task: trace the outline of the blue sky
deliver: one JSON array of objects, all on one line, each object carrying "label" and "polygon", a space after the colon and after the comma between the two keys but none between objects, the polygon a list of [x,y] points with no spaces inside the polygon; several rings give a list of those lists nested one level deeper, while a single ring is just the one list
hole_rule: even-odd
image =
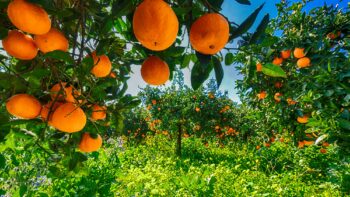
[{"label": "blue sky", "polygon": [[[248,6],[239,4],[234,0],[225,0],[222,7],[223,9],[221,13],[227,17],[231,21],[233,21],[239,24],[244,21],[245,18],[264,2],[266,3],[263,9],[259,15],[256,22],[250,31],[254,31],[256,27],[266,13],[269,13],[271,18],[277,17],[277,10],[275,4],[282,0],[268,0],[264,1],[258,0],[251,0],[252,5]],[[228,90],[230,98],[235,101],[239,102],[239,98],[236,94],[235,85],[235,81],[242,77],[236,72],[234,65],[228,67],[224,66],[225,75],[221,86],[219,90]],[[138,93],[140,87],[145,87],[146,83],[142,80],[140,72],[140,66],[133,65],[132,67],[133,73],[130,78],[128,82],[129,88],[127,93],[134,95]],[[306,11],[307,11],[315,7],[322,6],[326,3],[329,4],[339,4],[340,7],[347,7],[348,0],[343,1],[337,0],[315,0],[306,7]],[[185,78],[185,83],[190,86],[190,70],[191,69],[187,68],[183,70]],[[293,2],[299,2],[296,0],[290,0]],[[214,73],[212,73],[210,77],[214,77]],[[168,81],[166,85],[171,84]]]}]

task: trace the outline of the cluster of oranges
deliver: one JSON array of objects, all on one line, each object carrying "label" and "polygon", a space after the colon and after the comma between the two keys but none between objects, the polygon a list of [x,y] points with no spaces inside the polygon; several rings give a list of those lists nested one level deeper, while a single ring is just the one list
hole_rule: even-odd
[{"label": "cluster of oranges", "polygon": [[[310,66],[311,62],[310,58],[306,57],[305,50],[304,48],[295,48],[293,52],[293,56],[298,59],[296,63],[298,68],[305,68]],[[285,50],[281,51],[279,56],[276,56],[271,63],[277,66],[281,66],[282,64],[285,60],[290,58],[291,56],[292,51],[290,50]],[[266,99],[267,95],[266,91],[262,91],[257,94],[258,99],[261,100]],[[278,92],[277,91],[274,95],[274,99],[276,102],[280,102],[283,95],[282,93]],[[300,123],[304,124],[308,122],[308,116],[304,116],[302,117],[298,117],[297,120]],[[261,72],[263,68],[263,66],[259,61],[256,65],[256,70],[257,72]],[[294,105],[298,102],[296,101],[295,101],[291,98],[287,98],[286,100],[289,106],[290,105]],[[273,85],[278,89],[279,89],[283,86],[282,82],[277,82]]]},{"label": "cluster of oranges", "polygon": [[[133,31],[138,41],[146,48],[155,51],[160,51],[165,50],[171,46],[175,42],[179,28],[179,24],[177,16],[170,6],[164,0],[145,0],[136,8],[133,19]],[[227,44],[229,37],[229,23],[222,15],[215,13],[210,13],[204,15],[199,18],[192,24],[189,35],[190,43],[195,50],[203,54],[210,55],[216,54],[218,52]],[[169,78],[170,74],[170,70],[166,62],[155,56],[150,56],[143,62],[141,69],[141,75],[145,82],[151,85],[163,85]]]},{"label": "cluster of oranges", "polygon": [[[24,0],[14,0],[8,4],[7,12],[9,19],[18,30],[13,30],[9,31],[7,37],[2,40],[3,47],[8,54],[20,60],[29,60],[34,59],[37,55],[39,49],[43,54],[58,50],[67,52],[69,48],[69,43],[64,34],[57,29],[51,26],[51,21],[47,13],[42,7]],[[15,117],[23,119],[34,119],[40,115],[43,121],[60,131],[70,133],[82,131],[85,126],[87,121],[85,112],[79,107],[87,101],[76,98],[81,97],[81,92],[64,82],[60,82],[51,88],[51,98],[53,99],[43,106],[35,97],[27,94],[18,94],[11,97],[6,104],[7,111]],[[93,58],[94,64],[91,73],[96,77],[103,77],[110,76],[115,78],[115,74],[111,73],[112,65],[108,57],[104,55],[99,56],[94,52],[89,56]],[[98,134],[96,138],[91,137],[89,133],[83,133],[79,147],[82,152],[90,152],[98,150],[102,144],[102,139]],[[95,121],[105,119],[106,115],[106,107],[94,104],[89,106],[93,110],[90,120]],[[29,34],[35,35],[33,39]]]}]

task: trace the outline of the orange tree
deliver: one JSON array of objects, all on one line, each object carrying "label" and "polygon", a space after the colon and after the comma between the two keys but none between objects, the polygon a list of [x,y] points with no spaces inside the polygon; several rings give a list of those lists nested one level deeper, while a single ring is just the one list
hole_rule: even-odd
[{"label": "orange tree", "polygon": [[[76,0],[56,0],[52,1],[36,0],[6,0],[0,2],[0,38],[2,42],[0,53],[0,96],[1,104],[0,122],[1,126],[0,139],[0,150],[13,150],[19,147],[26,147],[30,151],[41,150],[45,157],[61,163],[72,169],[87,157],[84,153],[98,150],[106,136],[118,135],[123,128],[123,110],[139,105],[139,101],[134,97],[125,94],[132,65],[139,65],[143,63],[142,76],[145,81],[154,85],[159,85],[172,78],[172,72],[177,66],[183,68],[193,64],[192,75],[192,88],[197,89],[208,78],[210,71],[215,70],[218,85],[222,82],[223,72],[220,61],[225,57],[220,51],[229,42],[245,33],[253,24],[263,5],[258,8],[240,25],[228,21],[220,12],[223,1],[181,0],[177,1],[147,0],[115,0],[111,1],[95,0],[88,1]],[[237,0],[239,6],[251,5],[248,0]],[[257,38],[266,21],[264,19],[255,34]],[[149,69],[155,68],[153,78]],[[222,28],[214,28],[217,23]],[[148,58],[155,61],[144,61]]]},{"label": "orange tree", "polygon": [[248,128],[260,134],[284,133],[286,131],[294,136],[294,143],[301,147],[305,145],[326,143],[328,141],[335,142],[348,150],[350,143],[350,123],[349,109],[350,99],[349,94],[350,90],[349,81],[350,63],[349,59],[350,23],[349,19],[350,13],[347,8],[341,9],[331,6],[325,6],[314,9],[307,13],[303,10],[308,1],[289,4],[283,1],[277,5],[278,9],[278,17],[270,22],[263,36],[258,39],[258,44],[249,45],[251,36],[246,37],[240,42],[242,45],[239,51],[233,56],[233,62],[241,64],[237,68],[244,78],[236,82],[242,101],[255,112],[247,120],[252,127]]},{"label": "orange tree", "polygon": [[171,86],[163,89],[157,88],[147,87],[139,93],[143,105],[129,113],[126,114],[125,127],[125,132],[132,139],[140,140],[144,138],[148,135],[158,134],[167,136],[171,139],[177,141],[177,154],[181,156],[181,141],[183,137],[187,138],[191,136],[201,138],[204,144],[213,139],[221,146],[230,139],[238,138],[240,133],[237,129],[241,123],[237,120],[238,112],[238,105],[228,98],[227,92],[224,93],[219,91],[214,80],[210,80],[206,87],[194,90],[185,85],[182,72],[178,71],[174,76],[174,80]]}]

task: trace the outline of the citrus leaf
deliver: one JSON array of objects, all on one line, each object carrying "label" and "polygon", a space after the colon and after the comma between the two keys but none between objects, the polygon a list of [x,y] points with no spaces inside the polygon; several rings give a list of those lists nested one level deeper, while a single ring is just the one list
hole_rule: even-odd
[{"label": "citrus leaf", "polygon": [[221,84],[224,76],[224,71],[221,64],[220,60],[216,57],[213,57],[212,59],[215,73],[217,84],[217,85],[219,88]]},{"label": "citrus leaf", "polygon": [[225,65],[229,66],[229,65],[233,64],[234,60],[234,55],[231,53],[227,53],[225,56]]},{"label": "citrus leaf", "polygon": [[287,76],[285,72],[282,68],[271,63],[269,63],[264,65],[263,66],[262,71],[265,75],[273,77],[280,77],[287,78]]},{"label": "citrus leaf", "polygon": [[233,39],[238,37],[249,30],[250,28],[254,23],[259,13],[263,7],[265,3],[264,3],[259,7],[250,15],[248,17],[235,31],[233,31],[231,35],[229,40],[231,41]]},{"label": "citrus leaf", "polygon": [[261,36],[262,36],[265,31],[265,29],[266,29],[269,22],[269,14],[266,14],[259,25],[254,33],[251,38],[249,42],[250,44],[255,43],[256,43]]},{"label": "citrus leaf", "polygon": [[196,90],[200,87],[209,76],[210,73],[213,68],[212,64],[202,64],[199,62],[197,62],[192,69],[191,76],[191,84],[193,89]]},{"label": "citrus leaf", "polygon": [[201,64],[209,64],[211,61],[211,57],[213,56],[209,55],[205,55],[198,52],[196,52],[196,56],[198,60],[199,60]]},{"label": "citrus leaf", "polygon": [[339,122],[339,126],[344,129],[349,130],[350,130],[350,121],[340,118],[338,121]]},{"label": "citrus leaf", "polygon": [[247,5],[251,5],[250,1],[248,0],[234,0],[237,2],[241,4]]},{"label": "citrus leaf", "polygon": [[44,57],[47,58],[51,58],[63,61],[70,64],[74,64],[74,60],[70,55],[69,53],[57,50],[55,51],[53,51],[45,54]]}]

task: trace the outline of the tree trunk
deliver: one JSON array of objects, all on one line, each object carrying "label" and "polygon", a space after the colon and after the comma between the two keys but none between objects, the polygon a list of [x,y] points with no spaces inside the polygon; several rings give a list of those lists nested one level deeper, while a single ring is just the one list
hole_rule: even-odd
[{"label": "tree trunk", "polygon": [[181,123],[179,123],[178,126],[178,132],[177,143],[176,152],[177,156],[181,157],[181,148],[182,134],[182,130]]}]

